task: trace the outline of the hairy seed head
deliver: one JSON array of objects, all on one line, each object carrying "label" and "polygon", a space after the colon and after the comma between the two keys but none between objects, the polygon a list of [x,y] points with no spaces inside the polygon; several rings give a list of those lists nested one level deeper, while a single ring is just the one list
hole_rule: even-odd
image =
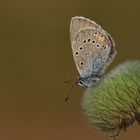
[{"label": "hairy seed head", "polygon": [[108,74],[98,83],[92,87],[86,90],[83,95],[81,104],[84,115],[87,119],[89,123],[92,126],[101,130],[107,132],[119,133],[121,129],[125,129],[132,124],[135,120],[140,124],[140,61],[128,61],[118,66]]}]

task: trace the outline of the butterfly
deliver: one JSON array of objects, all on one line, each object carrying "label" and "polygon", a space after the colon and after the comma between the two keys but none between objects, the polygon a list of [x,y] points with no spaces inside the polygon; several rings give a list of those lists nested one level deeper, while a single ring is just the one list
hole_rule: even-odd
[{"label": "butterfly", "polygon": [[82,17],[76,16],[71,19],[70,28],[70,36],[72,51],[75,64],[80,75],[77,79],[77,84],[81,86],[83,86],[90,87],[98,82],[103,76],[107,67],[108,67],[115,57],[117,53],[115,49],[115,44],[112,38],[106,31],[102,29],[100,25],[99,25],[93,21],[84,17]]}]

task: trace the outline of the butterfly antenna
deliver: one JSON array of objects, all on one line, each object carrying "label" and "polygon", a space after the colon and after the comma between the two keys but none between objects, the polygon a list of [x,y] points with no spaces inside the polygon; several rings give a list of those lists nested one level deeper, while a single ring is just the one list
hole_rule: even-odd
[{"label": "butterfly antenna", "polygon": [[70,89],[65,99],[65,102],[67,102],[72,92],[71,92],[75,85],[75,82]]}]

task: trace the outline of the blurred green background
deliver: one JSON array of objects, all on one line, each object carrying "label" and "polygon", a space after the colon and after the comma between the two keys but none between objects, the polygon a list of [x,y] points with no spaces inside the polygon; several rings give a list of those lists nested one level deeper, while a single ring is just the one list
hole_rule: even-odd
[{"label": "blurred green background", "polygon": [[[95,139],[102,140],[108,140],[108,137],[99,131],[89,128],[82,116],[80,105],[81,96],[85,88],[76,88],[73,89],[71,98],[69,102],[65,104],[64,100],[78,74],[73,59],[69,36],[69,26],[71,17],[76,16],[84,16],[93,20],[99,24],[112,35],[116,43],[116,47],[118,54],[115,60],[109,68],[109,70],[125,60],[132,59],[140,59],[140,47],[139,43],[140,31],[140,1],[138,0],[87,0],[36,0],[12,1],[9,0],[0,2],[0,139],[3,140],[59,140],[84,140],[86,139],[91,140]],[[139,127],[136,123],[131,127],[129,127],[126,133],[121,133],[118,139],[121,140],[125,140],[140,139]],[[68,85],[64,83],[65,80],[72,80]]]}]

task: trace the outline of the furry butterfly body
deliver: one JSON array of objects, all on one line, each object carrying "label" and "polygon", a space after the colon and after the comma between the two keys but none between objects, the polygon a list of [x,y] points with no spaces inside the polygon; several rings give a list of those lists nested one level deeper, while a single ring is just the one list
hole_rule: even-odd
[{"label": "furry butterfly body", "polygon": [[80,75],[77,80],[77,84],[83,86],[89,87],[95,84],[101,78],[107,67],[112,61],[116,55],[117,52],[115,50],[115,44],[111,36],[96,23],[93,21],[83,17],[76,17],[78,16],[71,18],[70,29],[70,35],[72,50],[75,63],[78,71]]}]

